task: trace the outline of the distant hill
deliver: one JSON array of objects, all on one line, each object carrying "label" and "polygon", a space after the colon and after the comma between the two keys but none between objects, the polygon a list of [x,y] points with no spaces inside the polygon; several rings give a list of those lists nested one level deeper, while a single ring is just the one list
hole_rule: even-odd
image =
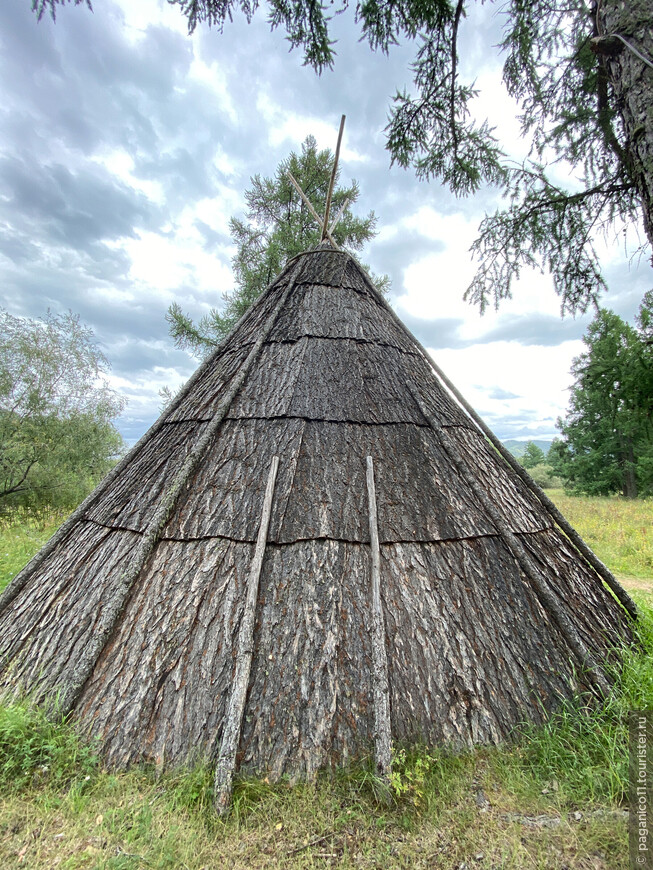
[{"label": "distant hill", "polygon": [[[528,440],[523,441],[511,439],[511,440],[502,441],[504,445],[516,458],[521,459],[529,442]],[[552,440],[540,440],[532,439],[532,442],[546,454],[552,444]]]}]

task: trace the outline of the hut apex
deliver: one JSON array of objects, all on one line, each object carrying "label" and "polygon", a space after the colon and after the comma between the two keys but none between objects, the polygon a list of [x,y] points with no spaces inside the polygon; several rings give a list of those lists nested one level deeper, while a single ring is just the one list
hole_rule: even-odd
[{"label": "hut apex", "polygon": [[322,231],[321,242],[329,242],[336,251],[340,249],[333,238],[332,233],[350,201],[345,200],[331,226],[329,226],[329,219],[332,196],[337,174],[340,150],[346,117],[342,114],[335,154],[326,201],[324,218],[320,218],[310,201],[290,171],[287,172],[288,178],[308,208],[311,214]]},{"label": "hut apex", "polygon": [[26,692],[44,706],[57,702],[97,739],[108,765],[124,766],[145,760],[171,766],[206,757],[216,766],[216,808],[227,809],[234,775],[240,771],[296,780],[370,752],[381,777],[391,772],[393,740],[465,747],[503,741],[525,719],[537,723],[580,690],[604,696],[611,690],[608,663],[632,637],[633,602],[555,508],[493,436],[399,320],[354,257],[329,245],[327,208],[322,224],[328,242],[294,258],[201,367],[155,424],[6,589],[0,600],[0,680],[7,692]]}]

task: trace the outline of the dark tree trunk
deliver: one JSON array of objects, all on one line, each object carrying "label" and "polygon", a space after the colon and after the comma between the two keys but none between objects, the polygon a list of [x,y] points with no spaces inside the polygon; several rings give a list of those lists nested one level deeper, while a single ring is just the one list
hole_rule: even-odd
[{"label": "dark tree trunk", "polygon": [[606,57],[606,66],[625,133],[624,145],[631,175],[637,186],[642,205],[645,230],[649,240],[653,245],[653,69],[636,52],[653,63],[653,32],[650,0],[604,0],[598,5],[598,27],[600,36],[606,37],[615,34],[628,42],[631,47],[626,46],[621,40],[614,40],[617,54]]},{"label": "dark tree trunk", "polygon": [[620,433],[621,457],[622,472],[623,478],[622,493],[624,497],[632,499],[637,498],[638,493],[635,469],[636,465],[632,437],[624,435]]}]

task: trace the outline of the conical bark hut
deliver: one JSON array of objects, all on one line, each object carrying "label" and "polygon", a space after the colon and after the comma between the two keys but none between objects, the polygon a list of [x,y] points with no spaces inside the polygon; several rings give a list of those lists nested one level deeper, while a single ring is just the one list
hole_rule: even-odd
[{"label": "conical bark hut", "polygon": [[559,526],[548,502],[505,460],[447,388],[419,345],[401,325],[352,256],[324,246],[295,258],[191,380],[180,397],[8,588],[0,600],[0,661],[4,684],[45,702],[53,696],[99,739],[108,764],[120,766],[147,759],[173,766],[199,754],[215,758],[221,784],[238,770],[301,778],[375,748],[378,771],[387,772],[392,740],[461,745],[501,742],[523,720],[538,721],[577,690],[610,691],[603,664],[629,638],[632,604],[620,588],[606,589],[606,570]]}]

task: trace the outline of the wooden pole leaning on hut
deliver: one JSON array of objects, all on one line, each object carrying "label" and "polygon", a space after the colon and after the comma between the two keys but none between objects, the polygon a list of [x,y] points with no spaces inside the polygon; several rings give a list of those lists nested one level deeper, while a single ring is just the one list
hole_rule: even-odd
[{"label": "wooden pole leaning on hut", "polygon": [[424,360],[459,403],[480,430],[515,473],[537,498],[569,540],[577,551],[594,570],[599,579],[603,580],[632,619],[638,620],[638,611],[635,603],[606,566],[587,545],[582,538],[566,519],[551,500],[492,431],[458,390],[428,353],[424,347],[405,325],[384,298],[379,293],[379,300],[398,326],[418,348]]},{"label": "wooden pole leaning on hut", "polygon": [[337,214],[329,228],[329,233],[332,234],[337,226],[344,213],[346,209],[350,203],[350,199],[345,199]]},{"label": "wooden pole leaning on hut", "polygon": [[195,470],[201,457],[212,442],[233,401],[258,357],[265,341],[273,328],[294,285],[297,271],[295,271],[240,370],[194,449],[190,451],[165,493],[134,550],[129,566],[123,573],[110,599],[105,602],[100,623],[88,647],[81,656],[58,701],[58,708],[64,713],[70,712],[92,672],[125,607],[133,586],[153,551],[182,490]]},{"label": "wooden pole leaning on hut", "polygon": [[[103,495],[120,476],[140,451],[154,435],[160,431],[188,394],[201,379],[213,361],[210,354],[199,366],[153,425],[125,454],[122,458],[107,474],[102,481],[71,514],[45,544],[13,579],[0,595],[0,614],[13,601],[26,585],[32,575],[45,561],[73,528],[100,499]],[[246,310],[233,326],[232,331],[236,330],[249,314]],[[280,276],[291,267],[297,258],[292,258],[286,265]]]},{"label": "wooden pole leaning on hut", "polygon": [[367,467],[366,476],[368,496],[371,555],[372,599],[372,647],[375,736],[375,770],[377,775],[387,782],[391,772],[391,732],[388,667],[385,643],[385,626],[382,607],[380,587],[380,550],[373,460],[371,456],[367,456]]},{"label": "wooden pole leaning on hut", "polygon": [[214,804],[218,814],[222,815],[228,810],[231,798],[236,757],[240,741],[243,717],[254,649],[253,641],[256,605],[260,578],[269,527],[275,483],[279,464],[279,457],[275,455],[272,460],[264,498],[261,519],[254,554],[247,581],[246,601],[237,639],[236,662],[231,692],[227,709],[221,744],[215,771],[214,788]]},{"label": "wooden pole leaning on hut", "polygon": [[329,218],[332,198],[337,172],[341,144],[346,116],[342,114],[340,125],[334,161],[327,194],[324,218],[320,218],[317,212],[297,181],[288,169],[287,176],[305,204],[321,230],[321,242],[328,240],[335,250],[340,250],[333,237],[332,234],[349,201],[345,201],[331,227],[329,227]]},{"label": "wooden pole leaning on hut", "polygon": [[406,386],[437,438],[442,449],[449,458],[478,501],[483,505],[505,545],[528,579],[538,600],[547,615],[557,626],[590,682],[601,697],[606,697],[610,694],[611,686],[595,659],[566,614],[541,578],[539,572],[532,559],[515,533],[510,529],[484,488],[468,468],[453,441],[437,419],[429,411],[413,386],[407,382]]}]

